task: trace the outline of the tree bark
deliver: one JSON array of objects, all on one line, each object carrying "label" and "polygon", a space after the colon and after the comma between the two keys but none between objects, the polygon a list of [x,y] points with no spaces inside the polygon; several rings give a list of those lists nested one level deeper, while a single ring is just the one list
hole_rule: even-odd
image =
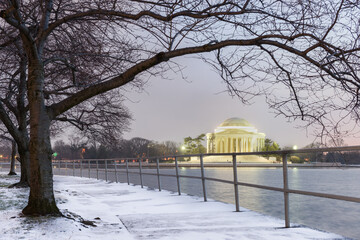
[{"label": "tree bark", "polygon": [[22,186],[29,186],[30,167],[30,154],[28,149],[21,151],[19,151],[20,162],[21,164],[21,175],[19,185]]},{"label": "tree bark", "polygon": [[24,215],[61,215],[59,210],[56,205],[53,190],[53,179],[51,155],[52,153],[50,141],[50,126],[51,120],[45,105],[43,91],[44,73],[42,64],[40,60],[29,61],[29,73],[28,92],[30,111],[30,142],[29,146],[30,154],[30,194],[28,204],[23,210]]},{"label": "tree bark", "polygon": [[21,134],[21,140],[18,144],[18,150],[20,159],[21,167],[21,175],[20,182],[16,184],[15,183],[16,187],[29,187],[30,168],[29,164],[30,159],[29,146],[29,136],[27,126],[27,113],[25,101],[26,97],[27,83],[26,85],[27,77],[27,71],[26,73],[27,66],[27,62],[26,55],[23,53],[21,56],[21,65],[20,69],[21,71],[20,78],[19,91],[17,99],[17,106],[19,110],[18,119],[19,127],[18,125],[18,130]]},{"label": "tree bark", "polygon": [[15,140],[13,140],[12,143],[11,161],[10,170],[8,174],[9,175],[17,175],[15,169],[15,163],[16,159],[15,159],[17,151],[17,146]]}]

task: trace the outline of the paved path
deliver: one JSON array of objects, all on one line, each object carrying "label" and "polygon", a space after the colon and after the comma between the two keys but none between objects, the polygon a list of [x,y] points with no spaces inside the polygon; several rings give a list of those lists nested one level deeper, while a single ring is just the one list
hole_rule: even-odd
[{"label": "paved path", "polygon": [[102,219],[95,223],[98,227],[96,231],[100,233],[103,228],[109,233],[121,230],[121,235],[127,239],[173,239],[195,240],[248,239],[298,239],[341,239],[341,236],[312,229],[302,226],[295,226],[291,228],[283,228],[285,221],[249,211],[234,212],[234,205],[211,201],[203,203],[202,198],[184,195],[180,196],[175,193],[164,191],[160,192],[126,184],[108,183],[91,179],[55,176],[55,191],[58,199],[65,199],[59,206],[61,210],[65,208],[80,215],[86,219]]}]

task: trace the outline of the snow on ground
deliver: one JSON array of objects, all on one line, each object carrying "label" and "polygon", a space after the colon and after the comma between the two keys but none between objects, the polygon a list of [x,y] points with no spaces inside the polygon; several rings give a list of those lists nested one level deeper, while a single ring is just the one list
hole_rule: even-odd
[{"label": "snow on ground", "polygon": [[[23,217],[20,210],[26,205],[28,190],[22,189],[10,189],[5,187],[19,179],[0,174],[0,239],[35,239],[39,240],[44,239],[60,240],[67,239],[102,239],[106,240],[119,239],[125,240],[136,239],[206,240],[259,239],[298,239],[343,239],[341,236],[312,229],[302,226],[296,226],[292,228],[283,228],[284,224],[282,220],[259,214],[242,208],[242,212],[234,212],[234,205],[213,201],[203,202],[202,198],[185,195],[180,196],[176,193],[165,191],[160,192],[153,190],[125,184],[113,183],[98,180],[75,177],[55,176],[54,181],[54,190],[58,206],[65,215],[72,213],[75,219],[47,217]],[[82,219],[93,222],[95,226],[86,225]]]}]

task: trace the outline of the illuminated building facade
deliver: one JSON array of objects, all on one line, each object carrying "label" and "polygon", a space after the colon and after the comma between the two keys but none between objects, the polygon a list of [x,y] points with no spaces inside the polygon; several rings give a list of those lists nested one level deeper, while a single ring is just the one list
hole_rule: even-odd
[{"label": "illuminated building facade", "polygon": [[258,130],[252,125],[244,119],[236,118],[231,118],[226,120],[215,129],[213,133],[206,133],[207,141],[207,153],[221,153],[244,152],[252,152],[259,151],[263,148],[265,140],[265,133],[258,133]]}]

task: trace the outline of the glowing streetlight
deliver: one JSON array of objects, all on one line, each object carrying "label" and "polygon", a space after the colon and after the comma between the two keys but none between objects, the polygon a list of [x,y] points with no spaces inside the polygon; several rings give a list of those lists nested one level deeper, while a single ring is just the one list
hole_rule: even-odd
[{"label": "glowing streetlight", "polygon": [[293,147],[293,150],[297,150],[298,148],[297,144],[296,146],[295,144]]}]

